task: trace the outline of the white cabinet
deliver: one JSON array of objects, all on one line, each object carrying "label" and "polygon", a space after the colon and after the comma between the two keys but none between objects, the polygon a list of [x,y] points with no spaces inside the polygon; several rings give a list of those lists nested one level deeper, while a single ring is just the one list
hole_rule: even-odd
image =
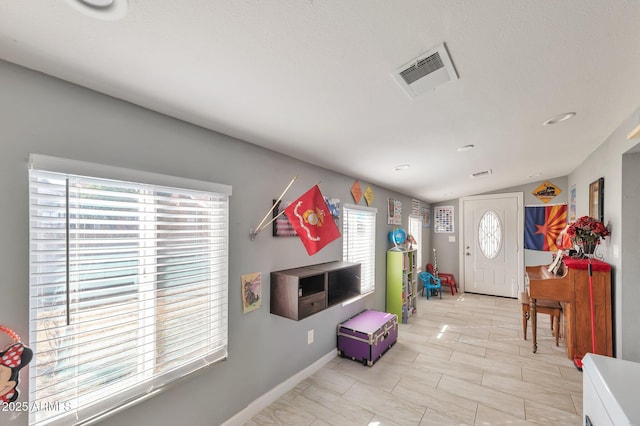
[{"label": "white cabinet", "polygon": [[623,360],[589,353],[583,359],[583,425],[603,426],[612,425],[619,426],[640,424],[640,406],[638,398],[640,391],[640,363]]}]

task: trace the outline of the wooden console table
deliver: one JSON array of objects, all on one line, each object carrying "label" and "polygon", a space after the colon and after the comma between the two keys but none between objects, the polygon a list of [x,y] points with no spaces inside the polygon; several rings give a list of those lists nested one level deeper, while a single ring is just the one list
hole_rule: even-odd
[{"label": "wooden console table", "polygon": [[611,265],[598,260],[592,260],[592,277],[593,287],[596,352],[592,350],[590,301],[589,288],[588,259],[576,259],[565,257],[563,261],[566,267],[565,275],[557,276],[548,272],[547,265],[525,267],[529,283],[529,295],[531,299],[533,352],[537,352],[537,340],[536,299],[547,299],[561,302],[563,308],[564,326],[564,335],[569,359],[591,353],[609,356],[613,356],[611,285]]}]

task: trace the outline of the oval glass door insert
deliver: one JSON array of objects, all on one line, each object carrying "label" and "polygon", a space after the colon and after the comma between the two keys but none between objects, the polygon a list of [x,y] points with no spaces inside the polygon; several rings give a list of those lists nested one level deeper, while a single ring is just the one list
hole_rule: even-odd
[{"label": "oval glass door insert", "polygon": [[478,241],[482,252],[485,257],[489,259],[492,259],[496,257],[500,250],[502,242],[502,227],[498,215],[493,211],[487,211],[482,217],[478,226]]}]

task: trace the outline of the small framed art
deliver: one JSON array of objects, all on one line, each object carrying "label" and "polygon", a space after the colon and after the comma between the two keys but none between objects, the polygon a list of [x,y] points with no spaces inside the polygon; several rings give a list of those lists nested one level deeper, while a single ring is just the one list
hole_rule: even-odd
[{"label": "small framed art", "polygon": [[602,177],[597,180],[591,183],[589,187],[589,216],[598,220],[604,224],[604,178]]}]

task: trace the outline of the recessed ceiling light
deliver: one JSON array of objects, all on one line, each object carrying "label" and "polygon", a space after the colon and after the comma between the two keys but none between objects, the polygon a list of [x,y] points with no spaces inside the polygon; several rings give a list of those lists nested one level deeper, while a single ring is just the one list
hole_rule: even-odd
[{"label": "recessed ceiling light", "polygon": [[543,126],[547,126],[559,123],[567,120],[574,117],[577,114],[574,112],[570,112],[562,114],[553,117],[547,120],[543,123]]},{"label": "recessed ceiling light", "polygon": [[93,18],[104,20],[115,20],[123,18],[127,13],[129,0],[66,0],[67,3],[75,9]]},{"label": "recessed ceiling light", "polygon": [[528,178],[534,178],[538,177],[542,175],[543,174],[539,172],[528,176]]},{"label": "recessed ceiling light", "polygon": [[476,146],[472,144],[470,144],[457,148],[458,153],[459,152],[463,152],[468,151],[474,148]]},{"label": "recessed ceiling light", "polygon": [[410,165],[408,164],[403,164],[401,165],[395,166],[394,169],[396,171],[401,171],[406,170],[410,168]]}]

